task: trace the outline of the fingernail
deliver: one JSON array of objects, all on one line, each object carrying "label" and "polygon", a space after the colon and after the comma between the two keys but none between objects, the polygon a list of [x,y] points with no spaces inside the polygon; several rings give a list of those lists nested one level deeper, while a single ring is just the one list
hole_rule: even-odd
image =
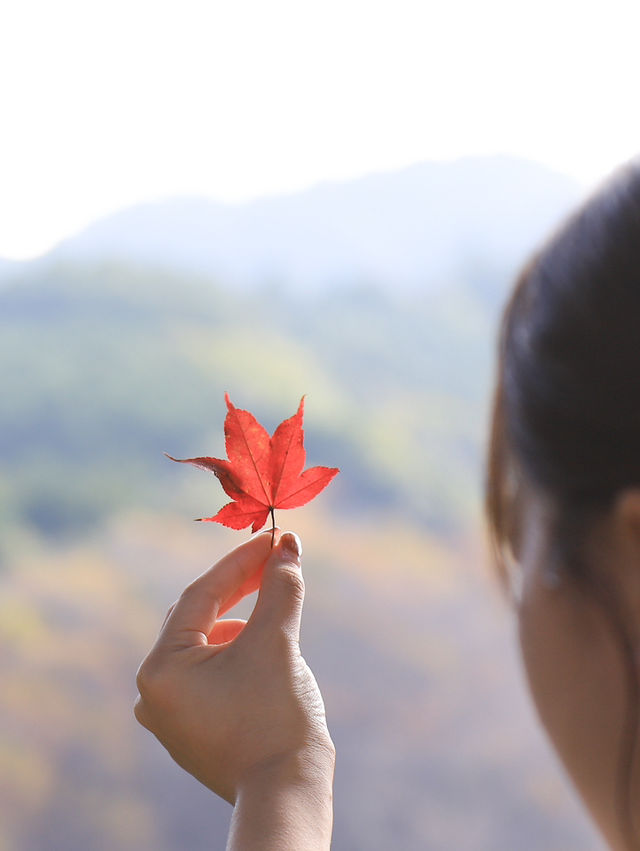
[{"label": "fingernail", "polygon": [[292,556],[296,561],[300,561],[302,554],[302,545],[299,536],[292,532],[284,532],[280,539],[281,548],[283,552]]}]

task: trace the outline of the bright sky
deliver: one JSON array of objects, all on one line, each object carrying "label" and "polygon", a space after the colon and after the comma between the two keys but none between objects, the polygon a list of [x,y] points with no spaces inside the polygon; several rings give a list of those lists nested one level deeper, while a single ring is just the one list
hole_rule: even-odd
[{"label": "bright sky", "polygon": [[298,189],[326,179],[342,179],[425,160],[504,152],[539,160],[590,184],[640,149],[640,110],[638,106],[640,5],[636,0],[315,0],[18,0],[0,5],[0,257],[33,257],[98,217],[135,202],[187,192],[233,201]]}]

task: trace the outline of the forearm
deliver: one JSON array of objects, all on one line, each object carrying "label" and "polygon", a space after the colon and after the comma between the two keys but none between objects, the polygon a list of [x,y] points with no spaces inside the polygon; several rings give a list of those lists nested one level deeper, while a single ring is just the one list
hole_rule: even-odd
[{"label": "forearm", "polygon": [[332,798],[333,772],[333,756],[324,756],[320,760],[310,760],[305,756],[287,761],[287,765],[276,765],[263,768],[244,783],[238,793],[231,822],[227,851],[327,851],[330,847],[333,817]]}]

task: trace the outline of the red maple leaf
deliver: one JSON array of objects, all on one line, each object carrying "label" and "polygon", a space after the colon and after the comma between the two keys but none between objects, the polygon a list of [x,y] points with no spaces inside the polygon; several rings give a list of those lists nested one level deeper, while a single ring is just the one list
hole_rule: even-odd
[{"label": "red maple leaf", "polygon": [[225,393],[228,412],[224,423],[225,441],[228,460],[206,457],[179,459],[168,456],[172,460],[193,465],[213,472],[232,501],[226,504],[215,516],[201,519],[220,523],[234,529],[242,529],[251,525],[253,533],[263,527],[270,514],[275,527],[274,508],[288,509],[299,507],[307,503],[320,493],[339,472],[338,468],[314,467],[303,471],[306,455],[303,443],[304,434],[303,430],[304,396],[300,402],[298,411],[279,425],[271,437],[250,412],[236,408]]}]

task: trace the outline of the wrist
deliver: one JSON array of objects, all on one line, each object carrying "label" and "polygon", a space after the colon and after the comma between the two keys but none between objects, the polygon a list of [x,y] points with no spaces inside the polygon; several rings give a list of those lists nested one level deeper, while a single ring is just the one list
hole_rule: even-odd
[{"label": "wrist", "polygon": [[310,744],[290,752],[271,756],[264,759],[247,770],[242,779],[238,782],[237,797],[267,788],[280,788],[293,787],[315,789],[332,788],[335,763],[335,749],[331,740],[327,738],[327,742]]},{"label": "wrist", "polygon": [[313,851],[330,848],[333,814],[333,777],[335,762],[335,751],[330,740],[325,744],[309,746],[295,752],[272,757],[253,767],[238,784],[228,850],[256,851]]}]

